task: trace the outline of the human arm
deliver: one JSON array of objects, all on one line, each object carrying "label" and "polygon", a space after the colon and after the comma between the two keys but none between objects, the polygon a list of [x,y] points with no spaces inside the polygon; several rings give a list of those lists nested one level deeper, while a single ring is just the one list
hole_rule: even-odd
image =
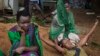
[{"label": "human arm", "polygon": [[86,34],[84,38],[79,42],[78,46],[82,46],[86,44],[86,43],[89,38],[89,37],[94,31],[99,22],[96,18],[96,21],[91,29],[88,33],[89,34]]}]

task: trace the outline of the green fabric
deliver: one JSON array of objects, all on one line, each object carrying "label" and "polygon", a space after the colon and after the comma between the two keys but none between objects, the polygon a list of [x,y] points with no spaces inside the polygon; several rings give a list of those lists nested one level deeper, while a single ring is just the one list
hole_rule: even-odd
[{"label": "green fabric", "polygon": [[0,56],[4,56],[3,52],[0,50]]},{"label": "green fabric", "polygon": [[10,40],[12,44],[16,43],[16,41],[20,41],[20,36],[19,32],[16,32],[8,31],[8,35]]},{"label": "green fabric", "polygon": [[67,13],[66,8],[64,2],[63,1],[65,0],[58,0],[57,5],[57,11],[58,19],[60,24],[69,24],[67,23],[68,21],[68,11]]},{"label": "green fabric", "polygon": [[[16,41],[20,41],[20,39],[21,37],[19,32],[15,32],[9,31],[8,34],[10,39],[12,43],[12,44],[16,42]],[[31,46],[31,44],[29,40],[29,35],[26,35],[26,45],[27,47]]]},{"label": "green fabric", "polygon": [[[21,36],[20,36],[19,32],[16,32],[8,31],[8,35],[10,40],[13,46],[14,43],[16,45],[17,42],[20,41]],[[34,41],[38,41],[36,43],[38,44],[40,51],[39,49],[40,56],[43,56],[43,50],[41,40],[40,41],[39,36],[38,31],[39,33],[38,28],[39,27],[35,27],[35,36],[36,40]],[[32,46],[32,42],[31,44],[28,33],[26,36],[26,46],[28,47]],[[11,49],[12,51],[12,48]]]},{"label": "green fabric", "polygon": [[35,33],[37,42],[39,46],[40,51],[39,49],[40,53],[39,51],[40,55],[41,56],[43,56],[43,48],[41,40],[39,38],[39,32],[38,28],[35,28]]},{"label": "green fabric", "polygon": [[[53,23],[56,23],[58,26],[51,25],[50,32],[50,36],[51,40],[53,40],[57,38],[59,34],[63,32],[64,34],[64,38],[69,36],[68,35],[71,31],[73,33],[77,33],[75,28],[74,17],[72,12],[70,11],[66,11],[66,8],[64,4],[63,0],[58,0],[57,5],[57,17],[56,22]],[[64,29],[64,33],[63,31]]]}]

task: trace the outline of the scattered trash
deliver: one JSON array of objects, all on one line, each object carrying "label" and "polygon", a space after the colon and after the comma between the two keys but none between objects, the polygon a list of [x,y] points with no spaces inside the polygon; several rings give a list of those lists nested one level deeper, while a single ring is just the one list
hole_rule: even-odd
[{"label": "scattered trash", "polygon": [[100,18],[100,15],[98,15],[97,18]]},{"label": "scattered trash", "polygon": [[87,15],[94,15],[96,13],[94,12],[86,12]]}]

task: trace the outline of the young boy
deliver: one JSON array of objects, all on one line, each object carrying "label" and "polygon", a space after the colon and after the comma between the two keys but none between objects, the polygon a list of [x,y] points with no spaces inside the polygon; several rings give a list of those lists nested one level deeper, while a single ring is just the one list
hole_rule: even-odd
[{"label": "young boy", "polygon": [[20,11],[17,13],[16,20],[17,18],[16,22],[17,20],[17,25],[16,25],[13,27],[8,31],[8,35],[12,45],[10,52],[10,56],[42,56],[42,46],[41,42],[39,38],[38,26],[36,26],[36,25],[31,23],[31,21],[30,14],[25,10],[21,11]]}]

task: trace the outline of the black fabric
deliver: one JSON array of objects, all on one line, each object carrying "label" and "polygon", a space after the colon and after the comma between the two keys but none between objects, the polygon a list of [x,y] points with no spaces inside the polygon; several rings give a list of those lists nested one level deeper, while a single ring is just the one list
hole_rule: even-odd
[{"label": "black fabric", "polygon": [[74,56],[80,56],[80,50],[81,52],[80,48],[77,48],[76,46],[75,51],[76,51]]}]

